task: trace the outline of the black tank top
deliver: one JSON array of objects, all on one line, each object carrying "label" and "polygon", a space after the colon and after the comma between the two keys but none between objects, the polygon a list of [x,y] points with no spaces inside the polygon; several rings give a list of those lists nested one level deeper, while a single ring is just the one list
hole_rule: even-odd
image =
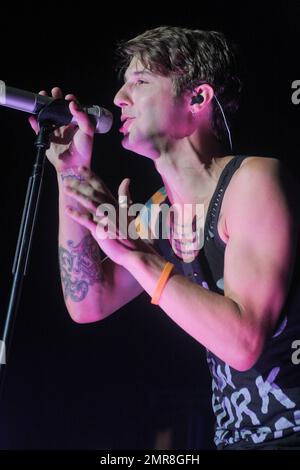
[{"label": "black tank top", "polygon": [[[273,335],[266,343],[264,350],[256,364],[249,370],[241,372],[234,369],[207,350],[207,359],[212,378],[212,406],[216,418],[215,443],[218,448],[260,448],[270,444],[275,446],[285,442],[297,442],[300,448],[300,364],[297,364],[300,354],[296,354],[300,347],[300,293],[299,270],[294,269],[295,274],[283,309]],[[226,189],[234,173],[247,156],[235,156],[223,169],[208,209],[204,230],[204,245],[194,262],[184,263],[173,251],[168,239],[157,239],[156,247],[165,258],[174,264],[178,272],[188,277],[191,281],[220,294],[224,294],[224,256],[226,245],[219,236],[217,226],[221,205]],[[164,202],[170,204],[166,196]]]}]

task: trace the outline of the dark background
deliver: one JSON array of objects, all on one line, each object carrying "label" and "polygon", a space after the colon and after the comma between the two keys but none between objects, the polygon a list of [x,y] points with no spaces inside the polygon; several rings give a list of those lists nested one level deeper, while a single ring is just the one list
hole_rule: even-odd
[{"label": "dark background", "polygon": [[[172,449],[207,448],[211,445],[211,422],[209,381],[204,352],[199,344],[173,323],[163,311],[150,305],[149,295],[144,294],[103,322],[87,325],[77,325],[69,318],[62,299],[57,259],[57,194],[55,173],[49,163],[47,168],[31,259],[18,314],[6,374],[5,385],[0,403],[0,449],[150,449],[156,446],[158,432],[170,429]],[[238,125],[233,134],[235,152],[274,156],[282,160],[299,180],[299,145],[300,107],[291,103],[291,82],[300,78],[299,61],[299,34],[300,9],[296,2],[281,1],[263,9],[263,2],[223,3],[184,2],[183,7],[166,4],[165,13],[153,2],[113,6],[114,13],[108,13],[100,3],[96,6],[70,5],[63,11],[62,4],[54,2],[39,12],[27,1],[24,7],[1,8],[2,23],[1,38],[0,77],[7,85],[31,91],[61,86],[65,93],[74,92],[83,103],[98,103],[112,110],[116,119],[111,133],[95,138],[94,169],[114,192],[124,177],[131,177],[131,192],[135,202],[144,202],[162,184],[150,161],[123,150],[120,145],[118,110],[113,108],[112,100],[120,84],[114,69],[114,50],[117,41],[132,37],[146,29],[165,24],[224,31],[241,46],[246,71],[245,88]],[[1,169],[1,291],[0,295],[1,319],[5,315],[11,282],[11,268],[25,192],[34,157],[33,143],[34,137],[25,114],[0,107]]]}]

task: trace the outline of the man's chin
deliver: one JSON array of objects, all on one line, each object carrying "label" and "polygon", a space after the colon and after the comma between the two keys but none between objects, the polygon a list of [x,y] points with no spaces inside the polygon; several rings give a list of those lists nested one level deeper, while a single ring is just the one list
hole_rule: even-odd
[{"label": "man's chin", "polygon": [[133,152],[138,153],[137,148],[138,150],[139,145],[135,141],[129,133],[128,133],[126,134],[125,134],[122,140],[122,146],[127,150],[129,150]]},{"label": "man's chin", "polygon": [[122,147],[127,150],[142,156],[153,159],[157,156],[153,156],[153,150],[149,144],[149,142],[141,141],[138,142],[132,138],[129,133],[125,135],[124,136],[122,140]]}]

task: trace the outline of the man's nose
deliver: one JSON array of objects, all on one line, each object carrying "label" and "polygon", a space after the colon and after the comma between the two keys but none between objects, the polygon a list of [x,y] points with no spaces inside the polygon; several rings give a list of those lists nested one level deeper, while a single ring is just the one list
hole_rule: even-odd
[{"label": "man's nose", "polygon": [[122,108],[131,104],[131,100],[130,97],[126,91],[126,87],[124,86],[127,84],[124,84],[116,94],[114,98],[114,104],[117,106]]}]

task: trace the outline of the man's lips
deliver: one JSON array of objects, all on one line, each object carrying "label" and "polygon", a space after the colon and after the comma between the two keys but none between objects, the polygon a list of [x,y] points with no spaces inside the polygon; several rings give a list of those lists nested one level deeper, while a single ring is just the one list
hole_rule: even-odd
[{"label": "man's lips", "polygon": [[120,132],[127,133],[129,125],[130,125],[134,118],[128,118],[130,117],[126,118],[125,119],[123,123],[121,129],[120,127]]}]

